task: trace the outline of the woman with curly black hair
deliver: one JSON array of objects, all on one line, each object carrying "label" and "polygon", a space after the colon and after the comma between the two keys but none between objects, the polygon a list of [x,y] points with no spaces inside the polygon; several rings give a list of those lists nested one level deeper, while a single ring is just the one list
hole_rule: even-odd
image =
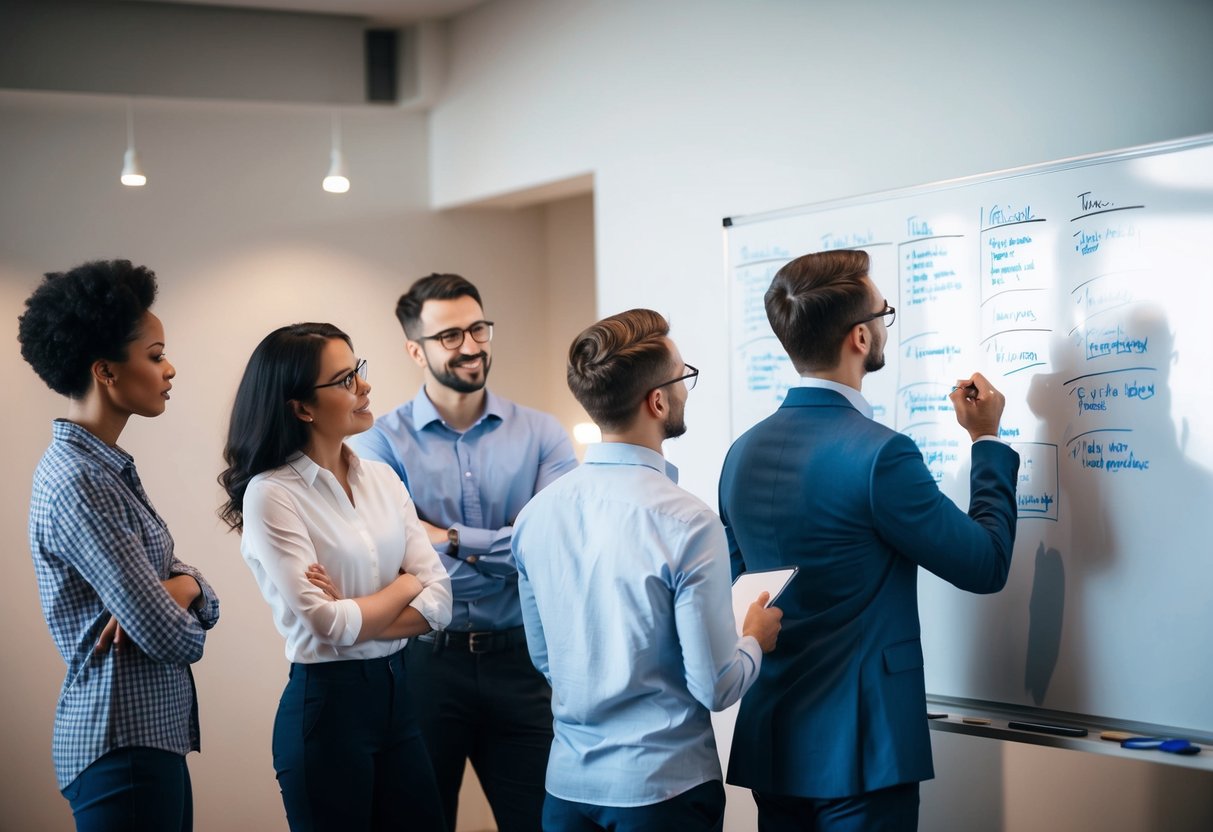
[{"label": "woman with curly black hair", "polygon": [[163,323],[149,310],[157,291],[154,272],[124,260],[90,262],[64,273],[49,273],[27,301],[18,322],[22,355],[48,387],[68,398],[67,418],[54,420],[52,441],[35,471],[30,512],[30,541],[45,619],[67,669],[55,716],[53,755],[59,787],[72,806],[78,830],[191,830],[192,793],[185,755],[199,748],[196,695],[190,665],[202,656],[205,632],[218,621],[218,599],[199,571],[175,558],[173,539],[143,489],[132,458],[116,444],[131,415],[154,417],[164,412],[176,371],[166,357]]}]

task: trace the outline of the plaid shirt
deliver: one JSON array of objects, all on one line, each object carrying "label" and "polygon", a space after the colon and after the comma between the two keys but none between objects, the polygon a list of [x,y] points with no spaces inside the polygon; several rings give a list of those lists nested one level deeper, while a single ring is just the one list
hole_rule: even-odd
[{"label": "plaid shirt", "polygon": [[[145,746],[184,754],[199,749],[197,698],[189,665],[202,656],[206,630],[215,625],[219,614],[217,597],[198,571],[173,557],[173,539],[142,488],[131,456],[117,447],[109,447],[82,427],[64,420],[54,421],[52,442],[35,472],[31,501],[29,534],[43,612],[56,645],[68,667],[56,710],[52,753],[61,790],[100,756],[118,747]],[[198,609],[182,610],[160,582],[180,573],[195,577],[203,593]],[[96,641],[111,616],[116,617],[131,641],[124,649],[95,653]]]}]

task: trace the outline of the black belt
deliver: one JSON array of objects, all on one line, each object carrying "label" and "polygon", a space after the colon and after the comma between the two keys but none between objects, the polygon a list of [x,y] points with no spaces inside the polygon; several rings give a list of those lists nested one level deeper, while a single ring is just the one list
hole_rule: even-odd
[{"label": "black belt", "polygon": [[474,632],[458,631],[431,632],[417,637],[418,641],[432,644],[435,653],[446,649],[458,650],[478,654],[497,652],[517,648],[526,644],[525,628],[521,626],[503,630]]}]

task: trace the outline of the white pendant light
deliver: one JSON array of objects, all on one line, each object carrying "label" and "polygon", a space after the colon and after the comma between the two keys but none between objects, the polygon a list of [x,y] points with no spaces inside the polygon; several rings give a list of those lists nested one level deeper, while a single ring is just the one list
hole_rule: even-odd
[{"label": "white pendant light", "polygon": [[122,184],[129,187],[141,187],[145,185],[147,180],[140,166],[138,156],[134,147],[133,112],[133,105],[128,101],[127,106],[127,128],[128,140],[120,179]]},{"label": "white pendant light", "polygon": [[322,186],[325,191],[332,193],[344,193],[349,190],[350,184],[341,148],[341,136],[339,116],[335,112],[332,117],[332,139],[329,170],[323,181]]}]

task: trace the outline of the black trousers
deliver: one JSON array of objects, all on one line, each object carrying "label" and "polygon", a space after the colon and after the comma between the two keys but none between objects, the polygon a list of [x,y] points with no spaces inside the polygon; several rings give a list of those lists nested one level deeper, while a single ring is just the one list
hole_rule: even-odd
[{"label": "black trousers", "polygon": [[289,825],[293,832],[408,829],[424,832],[441,832],[445,829],[436,782],[408,696],[404,651],[382,659],[292,665],[273,728],[273,757]]},{"label": "black trousers", "polygon": [[419,721],[437,781],[449,832],[455,828],[459,792],[466,763],[469,758],[487,797],[500,832],[535,832],[541,828],[547,762],[553,737],[549,685],[531,663],[524,643],[482,654],[451,646],[435,650],[434,643],[413,639],[406,649],[412,703]]},{"label": "black trousers", "polygon": [[753,793],[758,810],[758,832],[916,832],[918,823],[919,799],[919,783],[913,782],[845,798],[805,798]]}]

